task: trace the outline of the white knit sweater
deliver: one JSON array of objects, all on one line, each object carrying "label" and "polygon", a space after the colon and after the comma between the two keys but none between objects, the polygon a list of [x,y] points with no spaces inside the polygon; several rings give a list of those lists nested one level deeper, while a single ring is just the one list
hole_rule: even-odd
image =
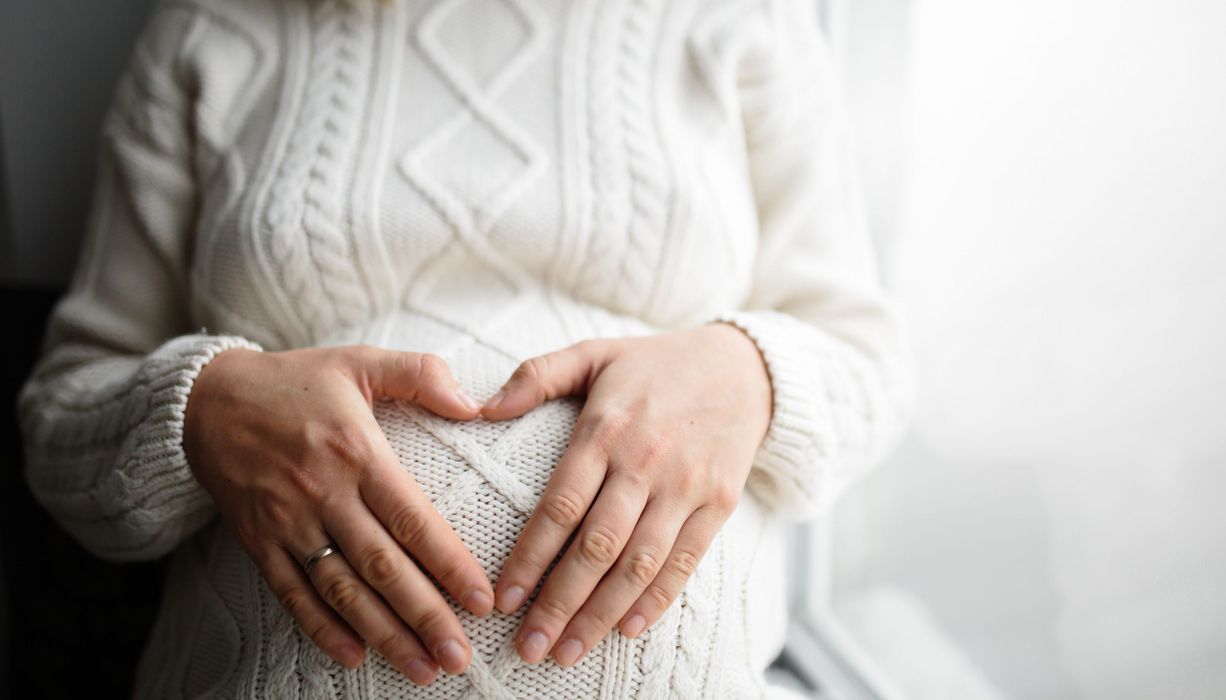
[{"label": "white knit sweater", "polygon": [[[641,697],[728,698],[766,695],[762,671],[781,646],[786,625],[779,513],[812,514],[884,455],[901,434],[910,406],[906,345],[894,304],[879,287],[873,250],[855,196],[831,63],[807,0],[173,0],[157,5],[109,112],[86,244],[69,292],[52,315],[42,358],[20,398],[29,485],[62,525],[96,554],[119,562],[174,554],[162,607],[138,674],[140,697]],[[420,690],[374,653],[349,672],[319,652],[283,611],[189,470],[181,442],[185,404],[197,373],[216,353],[238,346],[269,350],[362,342],[441,354],[470,393],[484,400],[522,359],[587,338],[666,331],[728,318],[752,336],[766,358],[774,395],[773,418],[739,507],[668,614],[638,640],[613,632],[575,668],[520,664],[509,641],[523,613],[476,619],[454,605],[474,645],[470,671]],[[455,423],[396,402],[376,405],[376,417],[403,461],[494,579],[567,442],[580,402],[553,401],[517,421]]]}]

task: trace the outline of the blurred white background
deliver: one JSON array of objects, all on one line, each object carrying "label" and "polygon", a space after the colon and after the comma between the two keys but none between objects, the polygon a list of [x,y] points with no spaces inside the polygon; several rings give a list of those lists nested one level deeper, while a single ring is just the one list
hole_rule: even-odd
[{"label": "blurred white background", "polygon": [[[834,572],[834,619],[881,683],[880,694],[916,698],[1173,699],[1226,697],[1226,107],[1226,4],[1220,0],[833,0],[825,10],[846,72],[845,88],[859,133],[863,178],[888,277],[910,314],[919,388],[918,412],[912,435],[893,458],[842,503],[833,519]],[[148,0],[0,3],[0,72],[7,225],[0,227],[0,282],[62,283],[75,257],[97,120]]]},{"label": "blurred white background", "polygon": [[1226,698],[1226,220],[1226,4],[1216,0],[1027,0],[865,0],[832,6],[865,161],[863,168],[892,283],[910,312],[919,385],[919,407],[912,436],[890,462],[842,504],[834,520],[835,612],[890,688],[908,698]]}]

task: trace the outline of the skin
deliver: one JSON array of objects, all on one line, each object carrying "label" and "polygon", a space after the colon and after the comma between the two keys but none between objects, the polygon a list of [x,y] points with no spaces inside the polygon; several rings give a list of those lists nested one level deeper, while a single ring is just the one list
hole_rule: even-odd
[{"label": "skin", "polygon": [[[203,368],[188,399],[184,444],[192,469],[287,611],[325,653],[351,669],[362,662],[364,640],[416,683],[429,684],[442,670],[460,674],[471,660],[471,648],[456,618],[416,561],[474,615],[515,611],[536,587],[549,563],[562,554],[515,636],[522,659],[535,664],[550,656],[563,667],[575,664],[615,626],[632,638],[651,626],[674,601],[738,501],[771,417],[771,389],[765,365],[753,342],[731,324],[712,324],[689,330],[646,337],[586,341],[524,362],[484,407],[463,394],[440,357],[361,346],[259,353],[238,348],[221,353]],[[372,414],[373,401],[386,397],[410,400],[446,418],[504,420],[519,417],[548,400],[574,394],[587,395],[570,443],[493,590],[478,563],[401,466]],[[324,557],[307,579],[301,564],[311,552],[334,539],[345,555]]]},{"label": "skin", "polygon": [[766,366],[752,341],[732,325],[714,324],[691,330],[648,337],[587,341],[525,362],[481,411],[491,421],[517,417],[550,399],[573,394],[587,394],[570,443],[497,582],[497,607],[505,613],[518,609],[573,533],[575,538],[545,582],[515,637],[519,655],[532,664],[550,655],[560,666],[573,666],[616,625],[626,636],[636,637],[657,621],[679,594],[718,531],[735,508],[770,420],[772,397]]},{"label": "skin", "polygon": [[[447,673],[463,673],[471,659],[471,648],[456,616],[417,562],[474,615],[492,612],[492,589],[483,569],[399,462],[372,413],[373,400],[389,397],[413,401],[440,415],[459,420],[476,418],[480,405],[460,392],[445,363],[436,356],[390,351],[366,345],[268,352],[234,349],[220,353],[197,375],[186,410],[184,448],[195,476],[217,504],[219,512],[289,614],[324,652],[351,669],[362,662],[365,640],[411,680],[423,685],[436,679],[440,664]],[[308,581],[302,565],[310,553],[334,540],[345,556],[326,556],[314,567]]]}]

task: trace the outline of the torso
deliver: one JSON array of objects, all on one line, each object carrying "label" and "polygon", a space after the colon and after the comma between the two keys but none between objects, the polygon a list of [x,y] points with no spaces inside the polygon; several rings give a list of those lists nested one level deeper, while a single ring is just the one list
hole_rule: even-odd
[{"label": "torso", "polygon": [[[726,26],[700,2],[508,1],[349,3],[287,0],[258,3],[244,13],[268,15],[257,22],[227,12],[227,3],[210,2],[201,29],[203,70],[241,70],[241,89],[204,91],[231,129],[201,141],[199,166],[204,188],[193,283],[201,325],[248,331],[270,348],[311,344],[343,327],[366,324],[389,310],[416,306],[467,314],[466,304],[492,303],[539,288],[666,328],[696,323],[734,304],[747,292],[756,236],[753,204],[736,105],[734,73],[714,53]],[[258,308],[233,301],[262,299]]]},{"label": "torso", "polygon": [[[735,95],[736,8],[699,0],[445,0],[437,1],[203,0],[170,4],[159,21],[184,23],[185,63],[200,85],[196,110],[208,110],[196,146],[201,196],[191,278],[193,324],[249,337],[269,349],[361,342],[441,354],[475,396],[491,394],[520,360],[590,337],[656,332],[696,324],[738,303],[748,291],[757,231]],[[222,524],[208,528],[177,553],[162,612],[139,676],[146,695],[414,697],[743,697],[763,693],[761,673],[782,638],[782,573],[775,526],[748,495],[670,614],[637,641],[614,632],[576,668],[520,665],[507,643],[519,616],[461,617],[478,653],[469,673],[419,690],[373,653],[358,671],[345,671],[319,652],[285,614]],[[380,405],[375,414],[404,463],[494,577],[566,443],[579,404],[560,400],[507,424],[453,424],[400,404]]]}]

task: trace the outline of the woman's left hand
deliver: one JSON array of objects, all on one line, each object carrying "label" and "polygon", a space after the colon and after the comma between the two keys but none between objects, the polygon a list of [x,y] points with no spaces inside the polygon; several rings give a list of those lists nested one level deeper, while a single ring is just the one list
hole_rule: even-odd
[{"label": "woman's left hand", "polygon": [[616,625],[633,638],[657,620],[679,594],[718,531],[735,508],[771,419],[771,384],[761,356],[752,341],[733,325],[716,323],[690,330],[647,337],[586,341],[524,362],[481,412],[489,420],[519,417],[547,400],[574,394],[588,394],[570,443],[503,570],[496,587],[496,604],[505,613],[519,608],[573,533],[575,538],[542,587],[515,638],[520,655],[528,663],[540,662],[549,651],[561,666],[574,665]]}]

